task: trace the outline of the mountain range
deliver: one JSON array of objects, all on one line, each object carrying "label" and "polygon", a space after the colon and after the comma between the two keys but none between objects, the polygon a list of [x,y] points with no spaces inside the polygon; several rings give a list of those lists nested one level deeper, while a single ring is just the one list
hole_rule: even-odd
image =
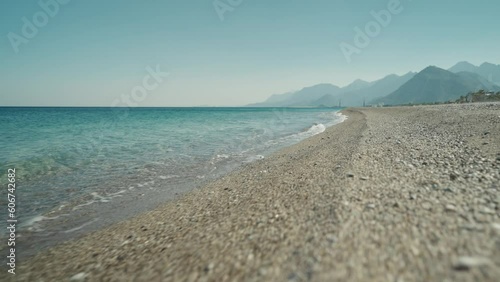
[{"label": "mountain range", "polygon": [[443,102],[456,99],[470,92],[482,89],[489,91],[500,91],[500,65],[484,63],[478,67],[467,62],[460,62],[447,70],[432,66],[428,67],[418,73],[410,72],[401,76],[392,74],[376,81],[370,82],[358,79],[343,88],[330,84],[320,84],[304,88],[298,91],[272,95],[264,102],[247,105],[255,107],[295,107],[306,106],[310,107],[333,106],[360,106],[366,104],[378,104],[393,105],[415,103],[426,103]]}]

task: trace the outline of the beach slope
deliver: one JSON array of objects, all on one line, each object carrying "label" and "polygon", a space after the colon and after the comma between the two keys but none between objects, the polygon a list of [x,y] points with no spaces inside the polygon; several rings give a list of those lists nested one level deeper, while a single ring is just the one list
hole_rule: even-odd
[{"label": "beach slope", "polygon": [[154,210],[88,235],[78,240],[62,244],[21,263],[14,280],[37,281],[206,281],[494,281],[500,276],[500,104],[451,105],[344,110],[346,121],[300,143],[282,150],[266,159],[252,163],[206,186]]}]

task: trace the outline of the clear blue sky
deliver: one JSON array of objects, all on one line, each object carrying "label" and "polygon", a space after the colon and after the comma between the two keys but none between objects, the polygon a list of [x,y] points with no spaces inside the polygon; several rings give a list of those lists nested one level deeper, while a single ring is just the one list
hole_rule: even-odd
[{"label": "clear blue sky", "polygon": [[[374,80],[391,73],[403,74],[409,71],[418,71],[429,65],[447,68],[460,61],[466,60],[477,65],[486,61],[500,65],[500,16],[500,1],[430,0],[400,0],[403,10],[391,20],[360,54],[353,55],[351,63],[347,62],[339,46],[341,42],[353,43],[355,26],[362,28],[373,18],[370,12],[386,9],[390,0],[341,1],[329,0],[242,0],[241,4],[223,14],[224,20],[220,19],[211,0],[106,0],[72,0],[59,8],[27,43],[20,44],[15,52],[8,35],[12,33],[23,36],[23,16],[33,23],[33,16],[43,10],[37,1],[3,0],[0,4],[0,78],[1,86],[0,105],[109,106],[122,95],[129,95],[134,87],[142,85],[143,78],[148,75],[146,68],[160,66],[161,71],[170,73],[168,78],[148,93],[137,105],[143,106],[238,105],[265,100],[270,94],[281,93],[320,83],[330,83],[343,86],[356,79]],[[229,0],[218,0],[225,4]]]}]

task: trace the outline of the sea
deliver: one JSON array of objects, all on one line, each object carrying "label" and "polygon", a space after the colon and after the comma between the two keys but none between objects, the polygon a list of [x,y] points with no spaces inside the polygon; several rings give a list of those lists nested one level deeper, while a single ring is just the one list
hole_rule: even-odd
[{"label": "sea", "polygon": [[2,209],[1,238],[8,236],[6,227],[8,199],[7,195],[8,169],[15,169],[15,217],[17,221],[17,237],[24,245],[24,254],[29,255],[47,246],[76,237],[154,208],[248,163],[261,160],[280,149],[322,132],[328,127],[343,121],[346,117],[339,113],[340,108],[252,108],[248,107],[226,108],[215,107],[197,108],[58,108],[42,107],[38,108],[2,107],[0,111],[0,163],[1,167],[0,182],[3,187],[0,200]]}]

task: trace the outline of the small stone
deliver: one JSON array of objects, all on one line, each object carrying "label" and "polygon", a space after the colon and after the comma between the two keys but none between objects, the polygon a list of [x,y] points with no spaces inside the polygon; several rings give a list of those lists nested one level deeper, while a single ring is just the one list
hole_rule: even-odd
[{"label": "small stone", "polygon": [[369,204],[368,204],[364,207],[367,209],[375,209],[375,204],[371,203]]},{"label": "small stone", "polygon": [[491,225],[494,230],[496,230],[496,232],[500,233],[500,223],[492,223]]},{"label": "small stone", "polygon": [[332,244],[336,242],[337,239],[335,235],[331,234],[327,234],[326,237],[327,241],[328,241]]},{"label": "small stone", "polygon": [[453,268],[456,270],[463,271],[467,271],[474,267],[488,266],[492,264],[492,263],[488,258],[480,257],[476,257],[464,256],[464,257],[457,258],[459,259],[453,264]]},{"label": "small stone", "polygon": [[412,245],[411,248],[411,250],[414,256],[417,257],[419,256],[420,252],[420,251],[417,247]]},{"label": "small stone", "polygon": [[366,181],[367,179],[368,181],[368,177],[366,177],[362,176],[361,178],[360,176],[360,180]]},{"label": "small stone", "polygon": [[418,197],[414,194],[410,194],[409,197],[410,200],[414,200]]},{"label": "small stone", "polygon": [[487,214],[495,214],[495,211],[487,207],[484,206],[480,208],[479,211],[480,213]]},{"label": "small stone", "polygon": [[267,269],[262,267],[262,269],[261,267],[258,271],[261,276],[263,276],[267,274]]},{"label": "small stone", "polygon": [[116,260],[121,261],[123,261],[125,258],[126,257],[122,255],[118,255],[116,258]]},{"label": "small stone", "polygon": [[288,281],[296,281],[300,278],[299,277],[295,272],[291,273],[290,273],[287,278]]},{"label": "small stone", "polygon": [[215,264],[213,262],[209,264],[205,267],[204,271],[206,272],[209,272],[214,269]]},{"label": "small stone", "polygon": [[427,210],[431,210],[432,208],[432,204],[429,202],[423,202],[421,205],[423,209]]},{"label": "small stone", "polygon": [[454,212],[456,211],[456,207],[454,205],[450,204],[448,204],[447,206],[446,204],[445,210],[449,212]]},{"label": "small stone", "polygon": [[465,224],[461,226],[460,227],[460,228],[470,231],[483,231],[484,228],[481,226],[476,224],[470,223],[469,224]]},{"label": "small stone", "polygon": [[70,278],[70,281],[83,281],[87,275],[86,273],[82,272],[79,273],[74,275]]},{"label": "small stone", "polygon": [[474,220],[479,223],[486,223],[488,220],[487,216],[483,215],[485,214],[477,213],[477,211],[474,215]]},{"label": "small stone", "polygon": [[349,178],[353,178],[354,176],[354,174],[352,173],[348,173],[345,175]]}]

